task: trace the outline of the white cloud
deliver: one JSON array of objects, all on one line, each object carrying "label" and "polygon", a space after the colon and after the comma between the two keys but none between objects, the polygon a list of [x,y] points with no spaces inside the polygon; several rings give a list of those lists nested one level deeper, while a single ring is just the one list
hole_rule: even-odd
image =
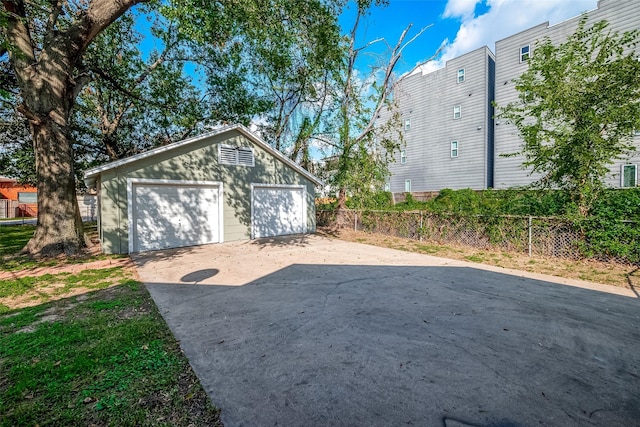
[{"label": "white cloud", "polygon": [[594,10],[597,6],[598,0],[485,0],[488,11],[478,16],[473,13],[476,5],[480,1],[466,0],[448,0],[443,16],[459,18],[461,23],[455,38],[452,42],[446,41],[440,55],[437,59],[419,67],[421,73],[428,73],[443,67],[447,60],[454,58],[486,45],[494,52],[495,42],[531,27],[547,22],[554,24],[579,15],[585,11]]},{"label": "white cloud", "polygon": [[477,4],[481,2],[481,0],[449,0],[444,11],[443,16],[445,18],[462,18],[466,19],[472,17],[473,17],[474,12]]}]

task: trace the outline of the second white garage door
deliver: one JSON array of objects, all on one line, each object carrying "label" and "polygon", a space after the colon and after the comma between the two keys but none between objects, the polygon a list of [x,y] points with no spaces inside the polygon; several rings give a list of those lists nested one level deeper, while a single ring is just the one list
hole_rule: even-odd
[{"label": "second white garage door", "polygon": [[306,188],[302,186],[283,186],[252,184],[252,238],[257,238],[306,233],[307,229],[306,214]]},{"label": "second white garage door", "polygon": [[139,180],[142,182],[129,182],[129,203],[130,239],[129,248],[130,252],[137,252],[221,242],[222,230],[220,209],[221,201],[221,185],[214,183],[203,184],[191,182],[154,182]]}]

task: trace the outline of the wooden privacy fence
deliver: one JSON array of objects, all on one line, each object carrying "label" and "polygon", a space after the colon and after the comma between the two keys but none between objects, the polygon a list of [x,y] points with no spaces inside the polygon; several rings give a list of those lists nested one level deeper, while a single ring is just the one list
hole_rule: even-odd
[{"label": "wooden privacy fence", "polygon": [[[0,199],[0,219],[22,218],[37,217],[37,203],[26,203],[15,200],[4,199]],[[77,197],[80,214],[84,220],[95,220],[97,216],[97,199],[95,195],[84,195],[78,194]]]},{"label": "wooden privacy fence", "polygon": [[16,200],[0,199],[0,219],[20,218],[27,217],[35,217],[37,214],[37,204],[23,203]]}]

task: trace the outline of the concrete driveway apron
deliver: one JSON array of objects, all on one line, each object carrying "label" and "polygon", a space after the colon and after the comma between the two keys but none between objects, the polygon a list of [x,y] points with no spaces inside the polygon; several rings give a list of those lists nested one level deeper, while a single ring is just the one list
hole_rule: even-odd
[{"label": "concrete driveway apron", "polygon": [[371,426],[416,425],[427,426],[640,425],[640,303],[632,291],[352,243],[315,235],[203,246],[141,254],[135,257],[140,275],[215,405],[221,408],[225,426]]}]

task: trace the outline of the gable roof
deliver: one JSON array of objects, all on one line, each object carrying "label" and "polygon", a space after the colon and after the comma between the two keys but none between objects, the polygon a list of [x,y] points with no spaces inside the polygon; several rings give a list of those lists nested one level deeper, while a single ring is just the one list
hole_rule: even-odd
[{"label": "gable roof", "polygon": [[122,159],[105,164],[85,171],[84,176],[85,183],[89,188],[93,186],[99,174],[106,171],[143,159],[200,141],[207,138],[224,134],[233,131],[237,131],[254,143],[308,179],[316,185],[322,185],[322,182],[316,177],[272,147],[244,126],[239,124],[230,125],[183,140],[153,149]]}]

